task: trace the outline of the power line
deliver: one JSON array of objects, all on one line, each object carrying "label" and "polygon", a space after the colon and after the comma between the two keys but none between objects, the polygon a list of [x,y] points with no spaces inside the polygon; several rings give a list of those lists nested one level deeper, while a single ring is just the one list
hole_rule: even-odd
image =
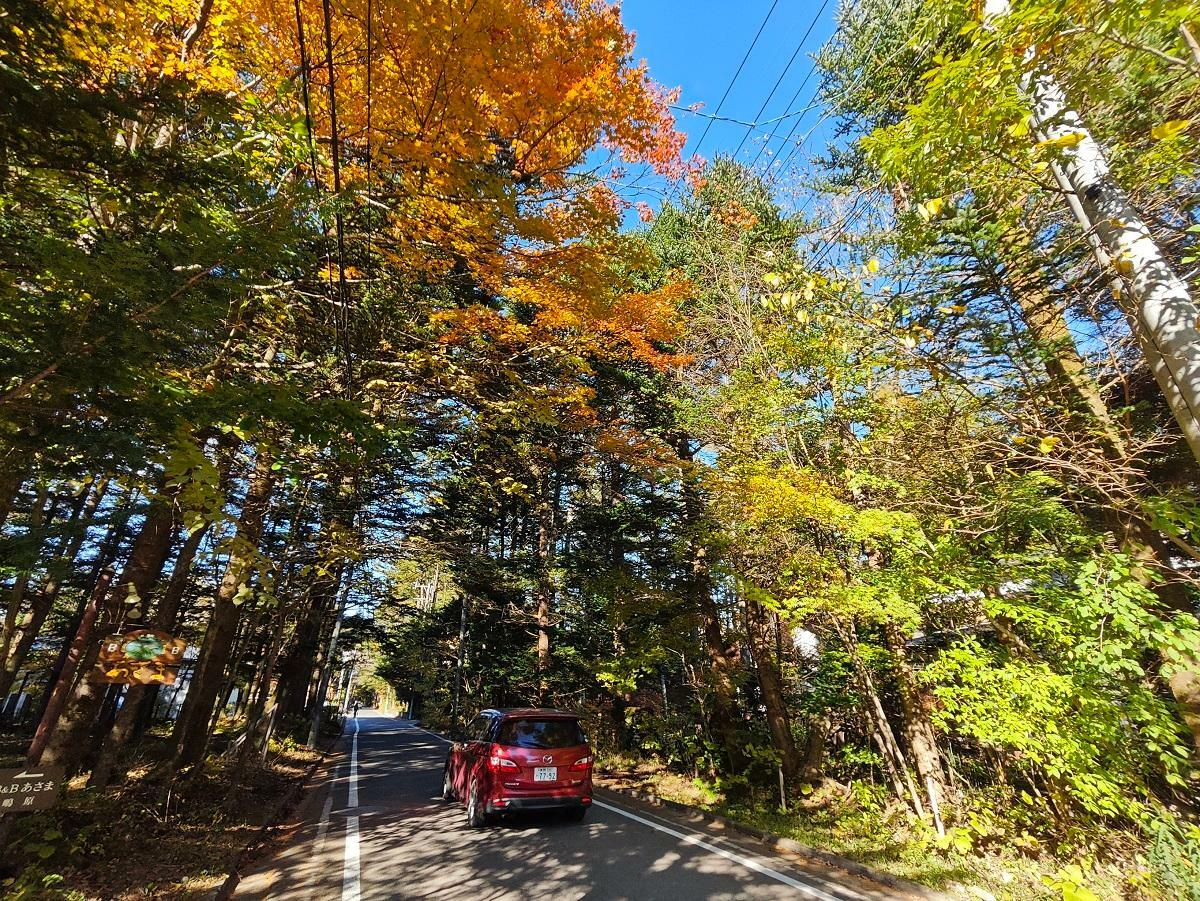
[{"label": "power line", "polygon": [[[783,120],[782,118],[772,130],[750,164],[751,168],[756,165],[759,159],[766,150],[775,136]],[[788,104],[789,111],[803,91],[817,68],[815,62],[812,66]],[[800,113],[797,123],[802,119],[804,115],[814,107],[816,98],[810,98],[809,103]],[[794,131],[796,126],[794,125],[788,136],[788,139]],[[788,117],[793,114],[789,112]],[[783,141],[786,143],[787,137]]]},{"label": "power line", "polygon": [[838,243],[840,236],[845,234],[848,226],[858,223],[862,218],[870,213],[870,208],[859,208],[858,203],[862,196],[861,195],[853,201],[850,211],[834,224],[830,237],[822,242],[821,246],[814,251],[809,265],[814,269],[822,265],[829,254]]},{"label": "power line", "polygon": [[[776,8],[780,0],[773,0],[752,41],[724,92],[713,113],[708,117],[708,121],[706,126],[693,150],[693,154],[698,154],[701,147],[730,93],[736,83],[757,43]],[[672,189],[664,201],[664,205],[670,202],[678,193],[677,189]],[[659,221],[657,217],[651,227],[651,232],[656,228]]]},{"label": "power line", "polygon": [[[722,108],[765,28],[770,18],[778,5],[779,0],[773,0],[772,4],[758,29],[751,43],[723,94],[713,114],[718,115]],[[713,124],[714,119],[709,119],[708,123],[694,149],[692,153],[698,153]]]},{"label": "power line", "polygon": [[[859,209],[858,202],[861,196],[854,201],[850,211],[834,226],[834,231],[813,254],[811,265],[814,269],[823,264],[849,226],[858,222],[870,212],[870,207]],[[810,138],[818,126],[833,114],[834,110],[830,107],[810,128],[780,165],[778,171],[782,171],[795,154]],[[885,108],[903,88],[903,83],[899,81],[882,103]],[[881,69],[895,59],[908,45],[904,43],[876,68]],[[868,73],[864,72],[856,82],[844,91],[840,97],[845,97],[860,86]],[[923,59],[933,44],[933,39],[927,41],[918,50],[919,60]],[[891,12],[895,12],[902,0],[897,0]]]},{"label": "power line", "polygon": [[[870,75],[880,71],[908,48],[908,41],[895,48],[888,58],[870,70],[864,67],[852,84],[835,97],[829,98],[824,111],[797,142],[790,152],[779,165],[775,172],[782,172],[801,148],[806,144],[818,127],[836,113],[835,104],[849,96],[863,86]],[[876,37],[880,36],[886,30],[904,0],[895,0],[870,40],[863,45],[867,48],[874,46]],[[783,142],[786,146],[801,123],[798,118]],[[898,83],[889,94],[884,104],[890,103],[902,84]],[[930,42],[926,41],[924,46],[917,51],[922,58],[929,48]],[[865,61],[865,56],[870,50],[864,49],[864,59],[857,65],[862,65]]]},{"label": "power line", "polygon": [[[899,8],[903,0],[895,0],[884,16],[880,25],[873,34],[871,40],[864,42],[862,51],[858,60],[855,65],[858,66],[865,62],[876,37],[887,28],[892,17]],[[817,89],[782,141],[782,146],[786,146],[799,127],[805,114],[820,105],[818,97],[821,90]],[[818,66],[815,60],[801,85],[789,103],[789,109],[803,91],[813,75],[817,72]],[[752,167],[757,164],[763,153],[767,150],[778,129],[776,127],[771,133],[751,163]],[[849,90],[857,89],[857,83]],[[827,117],[822,117],[818,122],[823,121]]]},{"label": "power line", "polygon": [[[757,112],[753,118],[756,124],[800,53],[824,11],[829,4],[830,0],[823,0],[822,4],[813,17],[789,60]],[[751,134],[748,129],[733,154],[734,158],[739,153]]]},{"label": "power line", "polygon": [[[811,138],[816,129],[825,121],[836,114],[836,107],[831,105],[796,143],[795,147],[781,163],[777,171],[782,171],[796,154]],[[897,81],[888,95],[879,106],[885,110],[905,86],[904,81]],[[910,48],[906,42],[895,49],[889,57],[875,68],[876,72],[880,71],[905,50]],[[857,81],[842,92],[838,100],[846,98],[866,81],[868,72],[864,71]],[[929,40],[917,50],[918,56],[917,63],[922,62],[934,42]],[[900,5],[898,1],[893,8],[893,10]],[[785,142],[792,137],[790,133]]]},{"label": "power line", "polygon": [[730,123],[752,130],[764,128],[769,125],[774,125],[791,119],[811,109],[811,105],[803,109],[792,110],[780,115],[756,121],[748,121],[729,116],[722,116],[705,113],[699,110],[688,107],[677,105],[669,107],[674,111],[701,118]]}]

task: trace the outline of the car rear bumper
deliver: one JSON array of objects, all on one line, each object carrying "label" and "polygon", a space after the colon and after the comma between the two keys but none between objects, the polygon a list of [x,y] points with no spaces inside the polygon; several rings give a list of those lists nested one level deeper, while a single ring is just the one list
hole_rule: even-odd
[{"label": "car rear bumper", "polygon": [[492,800],[488,802],[487,809],[489,813],[501,813],[511,811],[523,811],[576,809],[590,807],[591,803],[591,796],[569,795],[547,795],[543,796],[512,796]]}]

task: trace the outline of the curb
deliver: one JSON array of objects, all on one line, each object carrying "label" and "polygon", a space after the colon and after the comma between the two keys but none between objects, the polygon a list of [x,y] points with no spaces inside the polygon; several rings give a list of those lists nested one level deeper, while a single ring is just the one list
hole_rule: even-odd
[{"label": "curb", "polygon": [[776,835],[682,803],[639,792],[611,787],[597,782],[596,787],[607,794],[646,806],[664,808],[696,818],[736,833],[740,833],[757,840],[776,850],[782,850],[891,888],[931,901],[949,901],[948,896],[927,887],[888,873],[874,869],[856,861]]},{"label": "curb", "polygon": [[278,826],[284,814],[295,807],[300,798],[308,791],[313,776],[334,750],[345,734],[344,725],[343,732],[321,753],[320,757],[309,766],[302,779],[296,781],[280,799],[250,842],[237,852],[229,865],[229,874],[221,885],[205,896],[206,901],[229,901],[240,881],[240,870],[252,852],[263,846],[268,840],[272,831]]}]

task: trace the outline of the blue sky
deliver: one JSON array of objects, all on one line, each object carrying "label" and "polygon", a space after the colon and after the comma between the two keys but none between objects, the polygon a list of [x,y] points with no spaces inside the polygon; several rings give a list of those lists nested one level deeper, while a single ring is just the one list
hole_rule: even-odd
[{"label": "blue sky", "polygon": [[[637,35],[636,57],[646,59],[655,80],[668,87],[682,87],[680,107],[703,102],[703,112],[713,114],[774,0],[623,0],[624,24]],[[811,56],[833,33],[835,11],[840,0],[829,0],[822,11],[822,0],[778,0],[767,24],[720,111],[720,115],[747,122],[767,120],[809,105],[819,80],[815,73],[789,108],[812,66]],[[737,157],[749,163],[758,153],[774,124],[754,130],[730,122],[714,121],[700,145],[699,141],[710,120],[680,111],[678,127],[689,135],[685,157],[697,151],[709,160],[717,153],[733,153],[748,131],[752,132]],[[819,121],[821,110],[815,108],[802,117],[785,157],[798,136],[805,135]],[[803,151],[795,156],[792,164],[821,147],[825,129],[819,125]],[[778,152],[796,117],[785,120],[768,147]],[[758,120],[756,115],[799,45],[800,50]],[[636,195],[630,190],[624,194],[629,200],[645,200],[656,208],[662,203],[658,194]],[[761,167],[768,157],[764,154],[758,162]],[[811,24],[813,30],[801,44]]]}]

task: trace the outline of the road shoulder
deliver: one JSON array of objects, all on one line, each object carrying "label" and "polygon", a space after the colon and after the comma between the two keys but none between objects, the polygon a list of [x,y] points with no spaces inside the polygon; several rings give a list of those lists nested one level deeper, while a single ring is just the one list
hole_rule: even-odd
[{"label": "road shoulder", "polygon": [[212,896],[215,901],[225,901],[230,898],[263,899],[271,897],[278,884],[294,882],[291,877],[297,868],[311,866],[311,861],[306,852],[318,843],[328,828],[328,804],[337,785],[339,772],[348,755],[349,733],[343,733],[314,766],[303,781],[297,783],[296,793],[264,829],[257,841],[242,853],[222,888]]},{"label": "road shoulder", "polygon": [[855,861],[775,835],[681,803],[598,784],[594,792],[597,799],[620,805],[638,813],[654,817],[679,828],[696,830],[739,843],[766,857],[776,856],[794,866],[802,866],[805,871],[832,881],[845,880],[849,877],[858,881],[858,889],[878,893],[881,888],[888,890],[884,897],[898,901],[949,901],[948,897],[929,888],[874,869]]}]

